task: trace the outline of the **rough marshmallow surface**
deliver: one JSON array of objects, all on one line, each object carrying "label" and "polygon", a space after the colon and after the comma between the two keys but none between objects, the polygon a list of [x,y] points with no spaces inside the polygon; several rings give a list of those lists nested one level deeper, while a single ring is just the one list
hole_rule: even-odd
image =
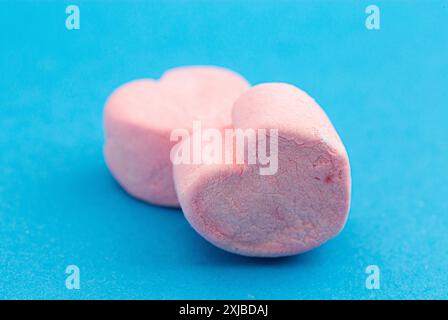
[{"label": "rough marshmallow surface", "polygon": [[228,251],[242,255],[268,257],[286,256],[308,251],[322,244],[339,233],[344,226],[349,211],[351,183],[349,161],[345,148],[327,116],[317,103],[303,91],[291,85],[279,83],[257,85],[248,90],[235,102],[232,112],[233,128],[278,129],[279,138],[278,153],[278,170],[276,174],[263,176],[259,174],[258,165],[201,164],[197,165],[185,164],[175,165],[173,169],[175,184],[181,206],[188,221],[197,232],[213,244]]}]

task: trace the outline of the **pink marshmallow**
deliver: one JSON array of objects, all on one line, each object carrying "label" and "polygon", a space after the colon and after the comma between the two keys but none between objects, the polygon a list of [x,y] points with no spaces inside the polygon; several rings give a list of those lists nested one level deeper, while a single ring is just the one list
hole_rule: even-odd
[{"label": "pink marshmallow", "polygon": [[180,128],[191,129],[192,120],[201,120],[203,125],[220,128],[231,124],[231,109],[234,102],[249,86],[243,78],[234,72],[218,67],[184,67],[171,70],[165,73],[160,80],[145,79],[133,81],[118,88],[110,97],[105,108],[104,119],[106,143],[104,151],[107,164],[113,175],[126,191],[137,198],[158,205],[179,206],[173,183],[170,151],[174,143],[170,142],[170,134],[173,129]]},{"label": "pink marshmallow", "polygon": [[[278,171],[272,175],[259,175],[259,164],[180,164],[173,167],[175,185],[181,206],[188,221],[199,234],[218,247],[231,252],[248,256],[273,257],[293,255],[310,250],[322,244],[339,233],[345,225],[350,205],[351,182],[349,160],[344,146],[326,114],[312,98],[294,86],[286,84],[274,83],[258,85],[248,90],[235,102],[232,112],[233,128],[278,129]],[[182,143],[189,143],[188,139]]]}]

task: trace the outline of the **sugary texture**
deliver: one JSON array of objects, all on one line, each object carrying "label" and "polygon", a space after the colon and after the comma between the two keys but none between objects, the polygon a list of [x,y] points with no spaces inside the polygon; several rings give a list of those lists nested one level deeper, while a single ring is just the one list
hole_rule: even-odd
[{"label": "sugary texture", "polygon": [[310,250],[322,244],[339,233],[345,224],[349,210],[351,183],[349,162],[346,150],[327,116],[315,101],[304,92],[288,84],[273,83],[255,86],[244,93],[235,103],[232,114],[234,128],[278,129],[279,140],[278,147],[278,172],[273,175],[260,175],[258,165],[238,164],[189,165],[184,163],[173,167],[175,184],[181,206],[187,219],[196,231],[206,239],[222,249],[242,255],[266,257],[288,256]]},{"label": "sugary texture", "polygon": [[201,120],[203,126],[220,128],[231,124],[231,111],[233,103],[249,86],[243,78],[234,72],[218,67],[183,67],[170,70],[164,74],[160,80],[145,79],[133,81],[118,88],[110,97],[105,107],[104,120],[106,141],[104,151],[107,164],[113,175],[126,191],[137,198],[155,204],[169,206],[179,206],[173,183],[172,166],[169,155],[174,142],[170,142],[170,134],[173,129],[184,128],[191,131],[194,120]]}]

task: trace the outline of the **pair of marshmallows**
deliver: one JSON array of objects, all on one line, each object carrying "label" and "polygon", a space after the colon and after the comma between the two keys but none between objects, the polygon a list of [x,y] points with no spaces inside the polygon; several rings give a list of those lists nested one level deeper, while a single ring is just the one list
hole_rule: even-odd
[{"label": "pair of marshmallows", "polygon": [[234,72],[219,67],[183,67],[168,71],[158,80],[145,79],[131,82],[118,88],[108,100],[105,111],[105,158],[110,171],[127,192],[137,198],[150,203],[164,206],[181,207],[189,223],[201,236],[222,249],[242,255],[268,257],[288,256],[313,249],[339,233],[344,226],[349,211],[351,183],[349,160],[343,144],[325,113],[311,97],[292,85],[281,83],[267,83],[250,87],[247,81]]}]

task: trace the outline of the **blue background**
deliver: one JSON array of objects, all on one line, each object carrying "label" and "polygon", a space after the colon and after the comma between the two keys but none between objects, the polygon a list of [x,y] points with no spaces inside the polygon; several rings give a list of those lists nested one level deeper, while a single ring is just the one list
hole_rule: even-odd
[{"label": "blue background", "polygon": [[[448,298],[448,141],[448,1],[373,1],[381,8],[381,31],[368,31],[364,25],[367,1],[132,1],[111,2],[73,1],[81,10],[81,30],[70,31],[65,28],[65,1],[33,2],[1,1],[0,9],[0,298],[234,298],[251,299],[266,298],[307,299]],[[192,64],[210,64],[224,66],[241,73],[252,83],[279,81],[295,84],[313,95],[330,116],[348,150],[352,167],[353,189],[352,208],[346,228],[338,237],[314,251],[295,257],[279,259],[252,259],[229,254],[208,244],[191,229],[179,210],[149,206],[130,197],[114,182],[105,165],[102,154],[102,113],[105,100],[118,85],[135,78],[158,77],[168,68]],[[365,268],[372,264],[381,267],[381,290],[372,291],[365,288]],[[66,290],[65,285],[65,267],[75,263],[81,270],[81,290]]]}]

